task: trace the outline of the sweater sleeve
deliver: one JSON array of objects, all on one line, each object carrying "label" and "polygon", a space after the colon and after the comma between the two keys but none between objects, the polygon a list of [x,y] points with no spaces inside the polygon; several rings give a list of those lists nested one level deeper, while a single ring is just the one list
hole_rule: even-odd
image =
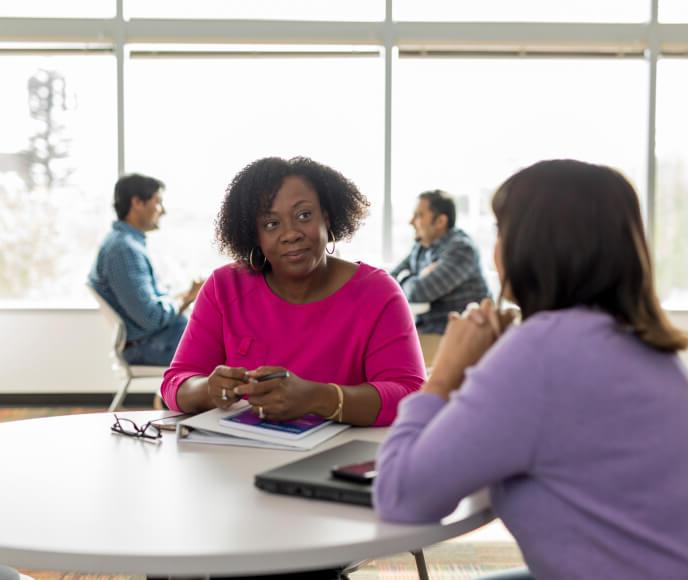
[{"label": "sweater sleeve", "polygon": [[412,275],[403,280],[401,284],[407,299],[411,302],[432,302],[449,293],[475,275],[478,262],[475,249],[471,245],[459,240],[455,240],[440,253],[434,269],[429,273],[423,276],[419,275]]},{"label": "sweater sleeve", "polygon": [[169,297],[165,295],[160,295],[156,292],[153,280],[152,268],[148,259],[144,254],[125,244],[114,246],[108,258],[107,267],[109,274],[109,283],[120,305],[124,310],[129,318],[145,331],[152,332],[159,330],[169,325],[179,314]]},{"label": "sweater sleeve", "polygon": [[380,287],[370,291],[385,293],[389,298],[379,313],[368,343],[365,356],[365,371],[367,382],[377,390],[381,400],[381,407],[374,426],[384,426],[391,424],[396,416],[398,403],[405,396],[419,389],[425,379],[425,369],[416,328],[408,304],[399,287],[392,278],[385,274]]},{"label": "sweater sleeve", "polygon": [[463,387],[452,394],[448,403],[434,394],[421,393],[408,398],[401,405],[398,419],[381,449],[378,459],[378,474],[374,489],[374,508],[384,520],[416,523],[437,521],[452,512],[460,500],[479,489],[507,478],[528,472],[533,464],[544,410],[545,375],[535,349],[520,334],[518,329],[512,329],[483,359],[476,367],[468,370]]},{"label": "sweater sleeve", "polygon": [[223,317],[216,294],[215,275],[212,275],[203,286],[197,298],[188,324],[170,366],[165,373],[161,387],[161,395],[166,404],[171,410],[180,411],[176,399],[177,392],[182,384],[189,378],[195,376],[207,376],[211,374],[215,367],[225,363],[226,357],[223,334]]}]

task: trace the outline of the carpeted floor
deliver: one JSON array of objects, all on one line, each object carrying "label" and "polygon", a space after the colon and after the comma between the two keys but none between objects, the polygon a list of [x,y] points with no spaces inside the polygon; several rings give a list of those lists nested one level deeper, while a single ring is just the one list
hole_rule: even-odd
[{"label": "carpeted floor", "polygon": [[105,412],[107,408],[91,407],[0,407],[0,422],[42,417],[67,415],[72,414]]},{"label": "carpeted floor", "polygon": [[[496,571],[523,565],[523,560],[517,546],[500,522],[496,521],[473,533],[432,546],[424,550],[429,573],[431,580],[471,580]],[[351,580],[414,580],[418,579],[414,557],[410,554],[401,554],[382,559],[373,560],[350,575]],[[104,412],[106,408],[86,407],[0,407],[0,422],[40,417],[92,412]],[[21,572],[39,580],[145,580],[145,576],[117,576],[87,575],[76,572],[64,573],[60,572],[22,569]]]},{"label": "carpeted floor", "polygon": [[[520,552],[514,541],[470,541],[461,537],[435,545],[424,550],[429,575],[432,580],[472,580],[497,571],[524,565]],[[387,558],[370,561],[367,565],[351,575],[351,580],[418,580],[414,558],[409,554],[401,554]]]}]

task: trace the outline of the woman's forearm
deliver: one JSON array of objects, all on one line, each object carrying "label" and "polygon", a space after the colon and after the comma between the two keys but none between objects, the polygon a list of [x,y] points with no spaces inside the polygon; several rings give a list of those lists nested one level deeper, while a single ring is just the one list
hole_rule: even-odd
[{"label": "woman's forearm", "polygon": [[[367,383],[355,386],[340,386],[342,394],[341,422],[359,426],[371,426],[377,418],[381,405],[380,397],[376,389]],[[313,412],[325,417],[331,417],[339,407],[339,395],[335,386],[325,383],[315,383],[315,392]]]},{"label": "woman's forearm", "polygon": [[177,392],[176,397],[177,404],[182,411],[189,413],[195,413],[209,410],[215,406],[212,402],[208,390],[208,376],[195,376],[189,378],[181,384]]},{"label": "woman's forearm", "polygon": [[372,386],[368,384],[362,384],[354,387],[342,387],[343,395],[342,422],[348,423],[355,426],[369,426],[374,424],[379,414],[382,402],[378,391]]}]

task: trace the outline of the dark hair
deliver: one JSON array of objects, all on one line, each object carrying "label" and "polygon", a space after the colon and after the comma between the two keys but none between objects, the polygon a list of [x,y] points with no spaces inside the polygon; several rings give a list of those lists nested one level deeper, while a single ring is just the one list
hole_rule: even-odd
[{"label": "dark hair", "polygon": [[158,191],[166,187],[163,182],[155,178],[138,174],[130,174],[121,177],[117,182],[114,189],[114,202],[113,206],[119,220],[125,220],[131,207],[131,202],[133,197],[137,197],[143,201],[147,201],[153,197]]},{"label": "dark hair", "polygon": [[228,187],[216,223],[216,237],[221,250],[226,251],[236,259],[248,264],[251,251],[258,246],[256,219],[259,214],[269,210],[285,178],[295,176],[302,178],[316,191],[321,208],[329,218],[330,232],[336,240],[349,239],[358,228],[370,204],[354,183],[335,170],[305,157],[297,157],[287,160],[275,157],[268,157],[252,162],[239,172]]},{"label": "dark hair", "polygon": [[502,244],[503,275],[502,295],[508,286],[525,319],[540,311],[561,309],[582,305],[601,308],[632,329],[645,343],[660,350],[673,351],[688,347],[688,337],[671,325],[661,308],[654,287],[650,255],[645,241],[638,197],[632,186],[619,172],[607,167],[571,160],[551,160],[540,162],[518,172],[498,188],[492,202]]},{"label": "dark hair", "polygon": [[437,189],[439,190],[432,190],[421,193],[418,197],[427,201],[434,218],[443,214],[447,216],[447,229],[450,230],[454,228],[456,219],[456,211],[454,202],[447,192]]}]

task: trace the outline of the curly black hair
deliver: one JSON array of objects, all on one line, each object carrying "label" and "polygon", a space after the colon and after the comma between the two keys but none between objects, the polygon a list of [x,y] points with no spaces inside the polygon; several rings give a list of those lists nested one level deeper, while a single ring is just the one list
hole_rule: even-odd
[{"label": "curly black hair", "polygon": [[318,195],[320,205],[329,218],[331,235],[337,240],[350,239],[366,216],[370,203],[353,182],[334,169],[305,157],[297,157],[287,160],[276,157],[268,157],[250,163],[237,174],[226,190],[224,199],[216,221],[216,237],[219,249],[238,260],[248,264],[251,251],[259,245],[256,223],[258,215],[269,210],[278,191],[287,177],[298,176],[311,185]]}]

